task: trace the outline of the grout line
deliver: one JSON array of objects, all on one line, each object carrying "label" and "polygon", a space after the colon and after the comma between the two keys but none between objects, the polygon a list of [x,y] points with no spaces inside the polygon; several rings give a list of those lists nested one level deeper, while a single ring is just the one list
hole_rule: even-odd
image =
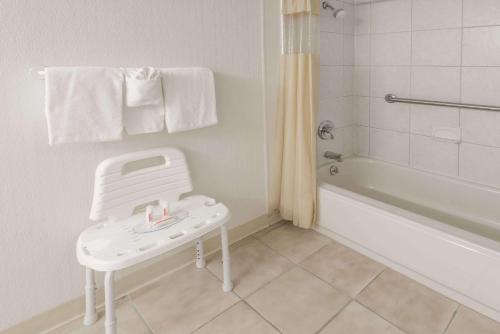
[{"label": "grout line", "polygon": [[281,334],[282,333],[284,333],[281,330],[270,321],[262,314],[251,305],[245,300],[242,300],[242,302],[246,304],[249,307],[261,318],[271,326],[277,331]]},{"label": "grout line", "polygon": [[470,29],[493,28],[500,28],[500,24],[495,24],[493,25],[487,25],[467,26],[463,26],[465,25],[460,26],[440,28],[421,29],[403,30],[386,31],[380,32],[373,32],[365,33],[367,32],[359,33],[354,33],[355,36],[372,35],[397,34],[395,33],[407,33],[412,31],[417,32],[421,32],[444,31],[451,30],[466,29]]},{"label": "grout line", "polygon": [[136,313],[150,332],[150,333],[154,334],[155,333],[150,325],[146,319],[140,311],[139,307],[137,306],[132,298],[128,293],[126,296],[127,297],[129,302]]},{"label": "grout line", "polygon": [[367,156],[371,158],[372,154],[371,150],[372,144],[371,124],[372,122],[372,97],[371,99],[372,91],[372,44],[373,22],[373,6],[370,1],[369,8],[369,30],[370,34],[369,41],[368,54],[369,52],[368,59],[369,66],[368,73],[368,92],[370,96],[368,106],[368,139]]},{"label": "grout line", "polygon": [[214,316],[196,328],[191,332],[191,334],[194,333],[203,327],[217,318],[237,305],[237,304],[242,300],[238,301]]},{"label": "grout line", "polygon": [[354,299],[357,300],[358,295],[359,296],[376,280],[386,271],[387,267],[385,265],[382,270],[371,280],[366,285],[366,286],[357,293],[355,297],[354,295]]},{"label": "grout line", "polygon": [[[496,69],[500,68],[500,66],[498,65],[463,65],[465,66],[457,65],[443,65],[423,64],[425,65],[418,64],[414,64],[416,65],[411,65],[411,67],[418,68],[455,68],[460,69],[461,67],[466,68],[486,68],[484,69],[492,68]],[[397,68],[410,67],[410,65],[371,65],[371,67],[378,68]],[[353,65],[356,67],[369,67],[369,65]],[[320,65],[323,66],[343,66],[341,65]],[[349,66],[351,65],[347,65],[345,66]]]},{"label": "grout line", "polygon": [[[410,53],[409,86],[410,96],[413,96],[413,26],[414,24],[413,19],[414,1],[412,0],[410,3],[410,30],[411,28],[410,35]],[[409,135],[408,140],[408,163],[409,167],[413,168],[413,162],[412,141],[412,137],[413,136]],[[412,125],[411,119],[412,119],[413,108],[410,104],[409,108],[408,119],[408,132],[411,133]]]},{"label": "grout line", "polygon": [[241,299],[246,301],[246,300],[257,293],[258,292],[269,285],[294,269],[298,267],[296,264],[293,264],[290,269],[286,270],[285,271],[281,273],[273,279],[271,281],[267,282],[260,287],[258,288],[254,291],[246,296],[247,297],[245,297]]},{"label": "grout line", "polygon": [[449,328],[455,317],[458,312],[459,308],[460,308],[461,304],[458,303],[458,304],[455,310],[450,318],[450,319],[443,332],[443,334],[445,334]]},{"label": "grout line", "polygon": [[339,309],[332,317],[315,332],[315,334],[318,334],[326,327],[339,315],[350,305],[355,301],[351,298],[348,302]]},{"label": "grout line", "polygon": [[[463,100],[463,96],[462,92],[463,88],[463,56],[464,46],[463,48],[464,40],[464,27],[463,29],[464,21],[464,0],[462,0],[461,3],[462,10],[461,13],[461,26],[462,26],[461,30],[460,51],[460,63],[459,86],[459,101],[462,102]],[[460,171],[461,167],[460,160],[461,144],[462,140],[458,145],[457,151],[457,176],[460,176]],[[462,116],[463,112],[461,108],[459,108],[458,111],[460,135],[460,139],[462,139],[462,132],[463,134],[462,128],[463,124],[462,123]]]},{"label": "grout line", "polygon": [[368,310],[391,325],[402,332],[403,333],[407,333],[407,331],[402,329],[401,327],[385,317],[376,312],[375,310],[369,307],[358,300],[356,299],[355,301]]}]

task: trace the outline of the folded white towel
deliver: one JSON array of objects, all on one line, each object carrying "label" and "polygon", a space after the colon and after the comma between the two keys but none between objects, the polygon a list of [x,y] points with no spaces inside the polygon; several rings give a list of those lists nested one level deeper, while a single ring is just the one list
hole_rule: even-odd
[{"label": "folded white towel", "polygon": [[217,124],[214,76],[212,71],[207,68],[166,68],[161,70],[163,85],[163,89],[165,108],[165,119],[167,128],[169,133],[185,131],[209,126]]},{"label": "folded white towel", "polygon": [[122,138],[123,126],[122,120],[123,98],[123,76],[122,71],[118,69],[98,67],[51,67],[46,69],[46,115],[48,123],[49,145],[65,143],[105,141],[118,140]]},{"label": "folded white towel", "polygon": [[124,69],[126,84],[126,98],[127,106],[132,107],[136,107],[148,105],[163,104],[162,85],[159,71],[151,67],[144,67],[142,68],[130,68]]},{"label": "folded white towel", "polygon": [[126,84],[126,106],[124,109],[124,122],[125,128],[128,134],[139,134],[157,132],[163,131],[165,127],[163,97],[161,76],[159,71],[150,67],[142,68],[128,68],[124,69]]}]

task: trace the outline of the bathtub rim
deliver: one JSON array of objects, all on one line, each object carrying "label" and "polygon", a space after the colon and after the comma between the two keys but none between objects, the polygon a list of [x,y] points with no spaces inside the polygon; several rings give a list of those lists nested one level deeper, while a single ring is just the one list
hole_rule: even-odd
[{"label": "bathtub rim", "polygon": [[463,184],[491,193],[500,194],[500,187],[494,187],[458,176],[455,177],[443,174],[435,173],[426,170],[410,167],[412,166],[395,163],[373,158],[355,155],[350,155],[352,156],[345,157],[343,161],[339,163],[334,161],[330,162],[324,162],[318,165],[316,169],[318,174],[317,181],[318,186],[322,183],[330,184],[325,178],[320,176],[320,170],[327,170],[332,164],[337,165],[341,168],[343,163],[357,161],[369,164],[377,164],[387,166],[398,169],[408,170],[413,173],[421,174],[434,179],[442,179],[457,184]]},{"label": "bathtub rim", "polygon": [[[325,181],[318,180],[318,191],[321,188],[362,203],[379,212],[381,211],[386,214],[403,218],[402,223],[410,225],[413,228],[423,228],[429,233],[433,233],[438,232],[441,237],[449,241],[456,242],[463,246],[480,251],[490,256],[500,256],[500,242],[451,225],[428,217],[421,214],[397,207],[397,206],[383,202],[329,183]],[[369,159],[362,158],[366,160],[371,160]]]}]

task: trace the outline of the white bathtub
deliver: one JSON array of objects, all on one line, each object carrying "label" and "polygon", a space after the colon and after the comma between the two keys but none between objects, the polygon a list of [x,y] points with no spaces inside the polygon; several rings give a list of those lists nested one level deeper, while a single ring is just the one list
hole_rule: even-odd
[{"label": "white bathtub", "polygon": [[337,163],[340,173],[334,176],[329,175],[329,165],[319,169],[318,178],[318,223],[317,230],[369,256],[439,292],[500,322],[500,190],[364,158],[348,158],[342,163]]}]

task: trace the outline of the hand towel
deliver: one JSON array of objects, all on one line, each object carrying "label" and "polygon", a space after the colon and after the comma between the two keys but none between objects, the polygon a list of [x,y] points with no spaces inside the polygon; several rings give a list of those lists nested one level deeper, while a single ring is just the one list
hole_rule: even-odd
[{"label": "hand towel", "polygon": [[48,125],[49,145],[66,143],[110,141],[121,139],[123,130],[122,114],[123,104],[123,73],[118,69],[99,67],[48,67],[46,71],[46,114]]},{"label": "hand towel", "polygon": [[126,89],[125,98],[126,104],[124,112],[124,120],[125,128],[128,134],[139,134],[157,132],[163,131],[165,126],[162,84],[160,72],[152,67],[146,67],[142,68],[129,68],[123,69],[125,75]]},{"label": "hand towel", "polygon": [[196,129],[217,124],[216,103],[214,77],[213,72],[207,68],[168,68],[161,69],[165,109],[165,119],[168,132],[172,133]]}]

